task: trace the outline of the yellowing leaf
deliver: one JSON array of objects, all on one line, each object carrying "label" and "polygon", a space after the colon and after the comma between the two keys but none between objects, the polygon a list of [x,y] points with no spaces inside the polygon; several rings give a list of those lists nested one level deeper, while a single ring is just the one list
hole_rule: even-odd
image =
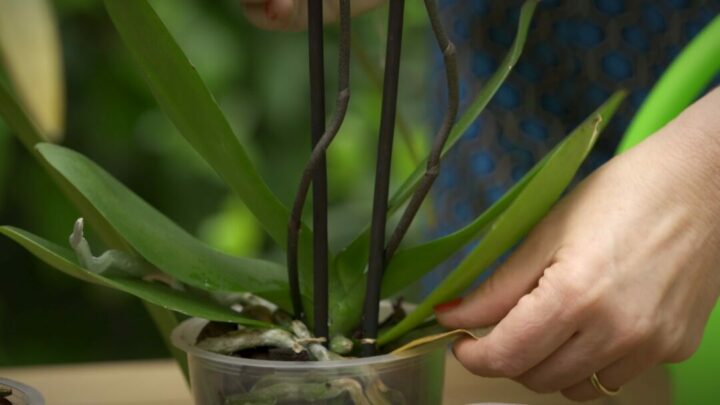
[{"label": "yellowing leaf", "polygon": [[0,0],[0,54],[5,69],[18,97],[46,140],[55,142],[61,140],[64,124],[64,88],[61,49],[56,21],[50,6],[46,0]]}]

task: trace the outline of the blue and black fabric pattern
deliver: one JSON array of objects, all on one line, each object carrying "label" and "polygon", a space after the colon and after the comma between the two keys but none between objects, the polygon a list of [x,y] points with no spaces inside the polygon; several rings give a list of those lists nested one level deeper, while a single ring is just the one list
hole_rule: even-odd
[{"label": "blue and black fabric pattern", "polygon": [[[627,125],[657,79],[682,48],[720,12],[720,0],[545,0],[540,3],[520,62],[484,113],[471,127],[443,162],[442,170],[434,188],[436,215],[433,236],[447,234],[465,225],[501,196],[573,128],[609,97],[613,91],[622,88],[629,90],[629,98],[605,132],[581,172],[586,175],[611,157]],[[440,0],[441,13],[458,49],[461,84],[461,108],[465,107],[501,62],[514,38],[522,0]],[[429,111],[435,122],[440,123],[446,102],[441,54],[433,55],[431,73],[433,86]],[[451,266],[447,266],[425,280],[428,287],[435,285]]]}]

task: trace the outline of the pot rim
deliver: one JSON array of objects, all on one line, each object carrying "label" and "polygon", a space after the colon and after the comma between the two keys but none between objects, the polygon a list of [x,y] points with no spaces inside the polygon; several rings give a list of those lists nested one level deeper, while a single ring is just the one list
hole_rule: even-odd
[{"label": "pot rim", "polygon": [[286,369],[332,369],[349,367],[374,366],[382,365],[389,366],[401,361],[419,357],[439,349],[437,345],[425,345],[400,353],[344,360],[320,361],[285,361],[249,359],[215,353],[196,347],[194,343],[202,327],[210,321],[200,318],[190,318],[179,324],[171,334],[171,340],[174,346],[189,355],[195,356],[202,359],[234,366],[247,366],[261,368]]},{"label": "pot rim", "polygon": [[17,381],[2,377],[0,377],[0,385],[12,388],[13,390],[13,395],[20,394],[28,401],[27,403],[31,405],[41,405],[46,404],[42,395],[39,391],[32,387]]}]

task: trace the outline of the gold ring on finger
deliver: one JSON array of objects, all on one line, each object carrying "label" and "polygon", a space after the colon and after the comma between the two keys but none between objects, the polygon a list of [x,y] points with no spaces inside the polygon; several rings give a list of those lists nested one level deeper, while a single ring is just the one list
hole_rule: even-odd
[{"label": "gold ring on finger", "polygon": [[615,396],[619,394],[621,390],[621,387],[614,390],[612,390],[604,386],[599,380],[597,373],[593,373],[590,379],[590,381],[593,386],[598,392],[607,396]]}]

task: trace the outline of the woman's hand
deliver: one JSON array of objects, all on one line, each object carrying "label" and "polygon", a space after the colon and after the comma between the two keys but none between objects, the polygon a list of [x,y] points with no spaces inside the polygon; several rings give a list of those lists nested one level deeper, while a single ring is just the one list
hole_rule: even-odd
[{"label": "woman's hand", "polygon": [[[294,31],[306,29],[307,23],[307,0],[240,0],[243,6],[246,15],[249,21],[261,29]],[[383,3],[385,0],[353,0],[351,3],[351,10],[353,15],[361,14]],[[339,7],[338,0],[323,0],[324,18],[325,22],[333,22],[338,19]]]},{"label": "woman's hand", "polygon": [[554,209],[532,232],[511,258],[482,286],[458,305],[440,305],[436,310],[439,322],[450,328],[470,328],[499,323],[489,335],[479,340],[463,339],[454,346],[455,355],[466,368],[481,376],[512,378],[540,393],[560,391],[571,400],[587,400],[602,396],[590,383],[590,377],[597,372],[599,382],[609,389],[619,388],[643,371],[658,363],[684,361],[697,349],[710,313],[717,301],[720,288],[720,89],[716,89],[659,132],[632,150],[613,159],[589,177]]}]

